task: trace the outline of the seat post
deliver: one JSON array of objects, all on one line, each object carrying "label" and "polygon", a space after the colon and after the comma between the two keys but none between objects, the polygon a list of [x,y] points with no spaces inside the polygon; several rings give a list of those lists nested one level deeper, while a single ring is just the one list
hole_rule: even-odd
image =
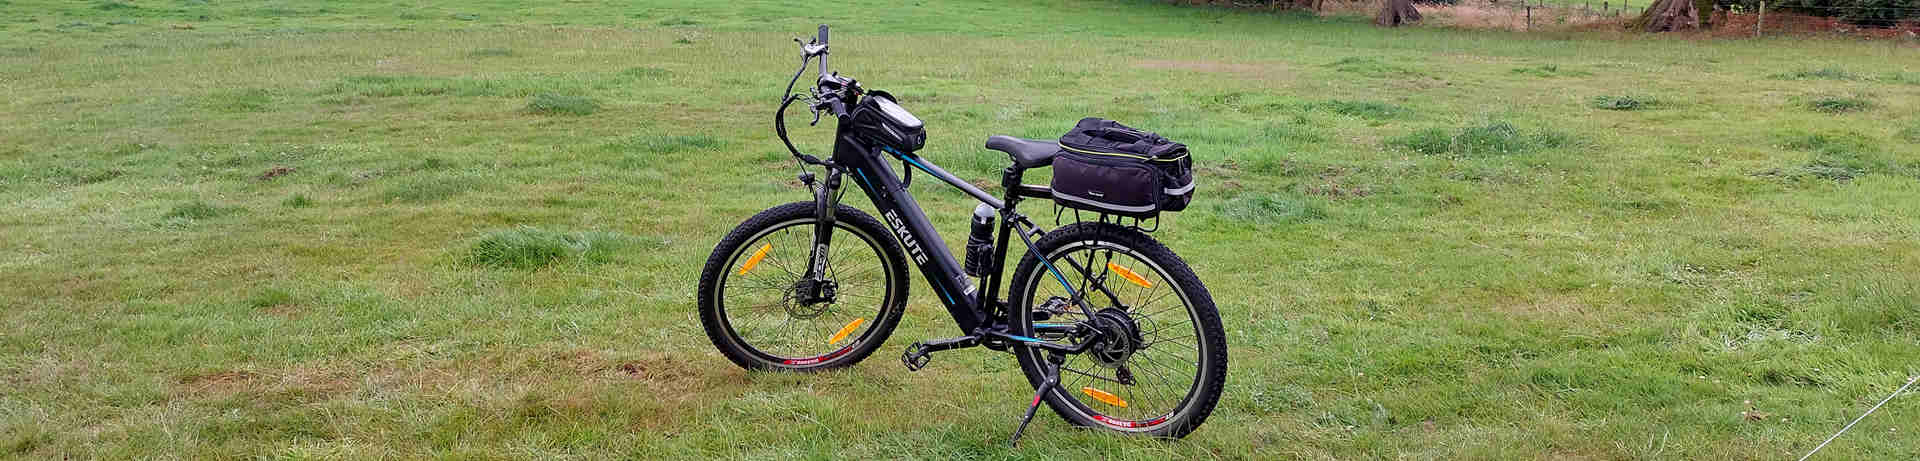
[{"label": "seat post", "polygon": [[1021,198],[1018,192],[1021,189],[1025,168],[1021,167],[1016,162],[1009,165],[1003,172],[1003,181],[1002,186],[1005,197],[1006,209],[1011,212],[1014,206]]}]

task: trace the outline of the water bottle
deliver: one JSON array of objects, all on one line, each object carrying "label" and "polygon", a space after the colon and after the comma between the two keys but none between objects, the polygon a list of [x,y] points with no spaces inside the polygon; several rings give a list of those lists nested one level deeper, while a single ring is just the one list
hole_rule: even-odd
[{"label": "water bottle", "polygon": [[974,209],[970,233],[967,241],[964,268],[965,274],[976,277],[983,277],[988,268],[988,264],[994,252],[994,245],[992,241],[995,209],[985,203],[981,203]]}]

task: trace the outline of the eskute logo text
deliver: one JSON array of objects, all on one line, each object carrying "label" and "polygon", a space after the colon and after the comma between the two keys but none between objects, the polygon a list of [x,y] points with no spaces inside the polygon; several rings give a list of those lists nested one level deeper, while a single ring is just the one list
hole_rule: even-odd
[{"label": "eskute logo text", "polygon": [[919,245],[917,241],[907,229],[903,220],[894,211],[890,210],[884,213],[885,217],[902,243],[906,248],[908,253],[917,264],[926,264],[928,260],[926,255]]}]

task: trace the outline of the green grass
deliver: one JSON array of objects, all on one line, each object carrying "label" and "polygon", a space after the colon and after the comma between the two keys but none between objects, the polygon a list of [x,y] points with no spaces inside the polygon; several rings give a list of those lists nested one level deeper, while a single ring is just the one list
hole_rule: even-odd
[{"label": "green grass", "polygon": [[637,246],[632,244],[633,238],[622,234],[607,232],[557,233],[528,227],[489,232],[474,242],[462,258],[463,262],[476,266],[516,269],[537,269],[567,262],[595,264],[608,262],[622,252]]},{"label": "green grass", "polygon": [[1559,65],[1551,64],[1544,64],[1535,66],[1515,68],[1511,70],[1512,74],[1546,78],[1557,77],[1574,77],[1589,76],[1593,74],[1582,70],[1562,69]]},{"label": "green grass", "polygon": [[674,154],[688,151],[711,150],[721,146],[721,142],[714,137],[702,135],[656,135],[650,134],[631,136],[615,140],[604,145],[604,149],[611,152],[626,152],[646,154]]},{"label": "green grass", "polygon": [[1642,110],[1655,106],[1658,102],[1650,98],[1621,95],[1603,95],[1593,97],[1589,102],[1590,106],[1597,109],[1620,111]]},{"label": "green grass", "polygon": [[1494,121],[1453,130],[1441,128],[1430,128],[1387,140],[1389,146],[1423,154],[1468,157],[1532,153],[1540,150],[1562,148],[1574,143],[1568,135],[1548,130],[1524,130],[1504,121]]},{"label": "green grass", "polygon": [[1328,64],[1325,66],[1340,72],[1375,78],[1402,77],[1412,77],[1423,76],[1424,74],[1410,67],[1386,62],[1374,57],[1346,57]]},{"label": "green grass", "polygon": [[1890,155],[1875,141],[1858,133],[1850,132],[1828,133],[1796,133],[1783,136],[1782,145],[1788,148],[1812,154],[1813,158],[1796,170],[1790,170],[1787,175],[1802,174],[1830,180],[1848,180],[1869,174],[1883,174],[1920,180],[1920,159],[1904,158],[1897,155]]},{"label": "green grass", "polygon": [[231,210],[209,204],[205,202],[196,200],[176,206],[162,215],[162,218],[191,220],[208,219],[220,216],[229,213]]},{"label": "green grass", "polygon": [[593,114],[601,109],[601,105],[591,97],[562,95],[549,93],[541,93],[534,96],[528,104],[527,110],[532,113],[552,115],[564,115],[581,116]]},{"label": "green grass", "polygon": [[1903,128],[1898,132],[1897,137],[1901,140],[1909,144],[1920,145],[1920,124],[1917,124]]},{"label": "green grass", "polygon": [[1376,121],[1382,121],[1409,117],[1414,113],[1411,109],[1396,105],[1373,101],[1330,100],[1311,104],[1308,107],[1318,110],[1322,110],[1341,115]]},{"label": "green grass", "polygon": [[245,89],[243,90],[227,90],[214,93],[205,99],[205,104],[209,109],[226,112],[259,112],[268,109],[273,100],[273,96],[269,91],[262,89]]},{"label": "green grass", "polygon": [[1768,78],[1779,80],[1830,80],[1849,81],[1864,80],[1862,76],[1842,69],[1834,68],[1821,68],[1795,71],[1770,75]]},{"label": "green grass", "polygon": [[499,48],[483,48],[468,52],[466,56],[472,58],[486,58],[509,57],[515,56],[515,52],[511,49]]},{"label": "green grass", "polygon": [[[587,2],[6,1],[0,27],[0,339],[0,458],[1259,459],[1795,459],[1920,369],[1920,159],[1920,95],[1894,77],[1919,72],[1920,49],[1845,39],[1671,39],[1606,31],[1541,34],[1368,26],[1368,18],[1233,11],[1144,0],[854,0],[806,10],[780,0]],[[892,358],[910,342],[957,334],[935,294],[917,282],[900,328],[875,357],[845,372],[798,376],[741,372],[713,350],[694,313],[694,282],[713,245],[736,224],[766,207],[807,198],[769,118],[797,61],[791,39],[834,24],[834,69],[896,96],[930,128],[924,157],[984,186],[996,186],[1006,156],[979,147],[988,134],[1055,137],[1083,116],[1102,116],[1162,133],[1191,146],[1199,169],[1197,201],[1155,232],[1207,281],[1227,327],[1232,364],[1221,407],[1195,435],[1174,443],[1074,430],[1043,409],[1017,450],[1004,444],[1031,389],[1005,354],[975,350],[940,353],[926,370],[907,373]],[[1910,395],[1895,400],[1822,451],[1824,459],[1920,458]],[[918,174],[912,189],[953,247],[959,245],[973,201]],[[1871,96],[1872,110],[1839,116],[1809,109],[1818,95]],[[583,116],[528,110],[544,94],[588,98],[598,109]],[[801,148],[822,155],[832,132],[789,115]],[[1596,110],[1594,96],[1649,102],[1659,110]],[[1861,79],[1768,77],[1837,68]],[[1029,201],[1021,211],[1050,227],[1050,207]]]},{"label": "green grass", "polygon": [[1327,212],[1322,206],[1303,199],[1265,194],[1259,194],[1232,198],[1224,201],[1219,205],[1218,214],[1227,219],[1262,225],[1297,223],[1327,218]]},{"label": "green grass", "polygon": [[1920,85],[1920,73],[1898,70],[1890,71],[1877,75],[1865,75],[1838,68],[1808,69],[1770,75],[1768,78],[1778,80],[1816,80],[1872,82],[1911,85]]},{"label": "green grass", "polygon": [[303,194],[294,194],[283,200],[281,204],[286,207],[293,208],[306,208],[314,205],[314,201],[309,197]]},{"label": "green grass", "polygon": [[1817,112],[1832,114],[1840,114],[1867,111],[1879,107],[1872,99],[1862,96],[1830,96],[1817,96],[1810,99],[1804,104],[1807,109]]}]

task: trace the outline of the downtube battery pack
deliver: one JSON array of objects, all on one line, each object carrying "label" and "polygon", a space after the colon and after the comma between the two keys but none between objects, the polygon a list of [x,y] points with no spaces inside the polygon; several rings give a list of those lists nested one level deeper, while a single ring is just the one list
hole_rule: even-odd
[{"label": "downtube battery pack", "polygon": [[1151,218],[1164,211],[1181,211],[1191,202],[1194,189],[1192,161],[1186,146],[1153,133],[1132,128],[1111,120],[1085,117],[1071,131],[1059,139],[1062,150],[1053,161],[1052,195],[1056,202],[1064,207],[1136,218]]}]

